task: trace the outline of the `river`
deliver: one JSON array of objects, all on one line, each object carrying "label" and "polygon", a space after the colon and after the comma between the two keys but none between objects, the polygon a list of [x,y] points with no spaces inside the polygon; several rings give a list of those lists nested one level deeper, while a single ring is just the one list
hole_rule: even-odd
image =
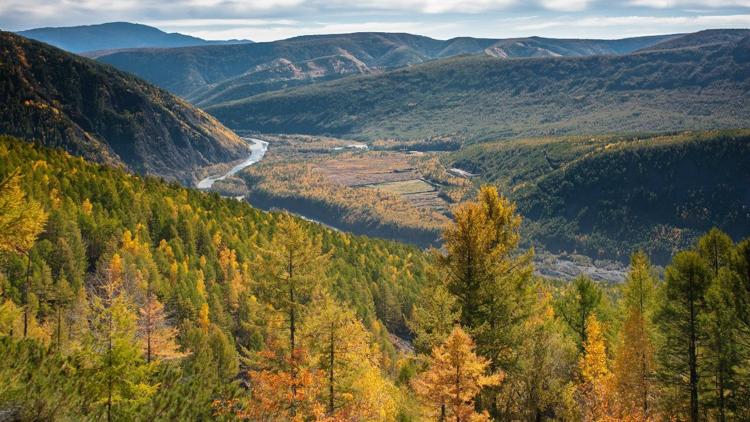
[{"label": "river", "polygon": [[246,160],[235,166],[231,170],[225,174],[220,176],[210,176],[203,179],[197,183],[197,189],[210,189],[216,181],[223,180],[234,175],[243,169],[262,160],[268,148],[268,142],[254,138],[243,138],[243,139],[252,143],[250,146],[250,155]]}]

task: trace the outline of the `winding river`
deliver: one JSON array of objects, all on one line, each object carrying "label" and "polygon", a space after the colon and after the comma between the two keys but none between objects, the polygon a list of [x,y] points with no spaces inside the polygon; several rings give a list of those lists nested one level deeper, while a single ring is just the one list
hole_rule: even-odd
[{"label": "winding river", "polygon": [[235,166],[228,172],[221,176],[210,176],[203,179],[197,183],[197,189],[210,189],[216,181],[223,180],[234,175],[243,169],[262,160],[268,148],[268,142],[254,138],[242,138],[252,143],[250,146],[250,155],[246,160]]}]

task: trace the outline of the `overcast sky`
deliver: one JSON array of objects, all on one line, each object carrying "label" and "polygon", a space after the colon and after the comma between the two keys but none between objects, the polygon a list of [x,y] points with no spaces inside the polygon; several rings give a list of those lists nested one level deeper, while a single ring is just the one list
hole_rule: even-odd
[{"label": "overcast sky", "polygon": [[155,26],[169,32],[179,32],[209,39],[243,38],[258,41],[276,40],[298,35],[368,31],[405,32],[420,34],[442,39],[463,36],[500,38],[535,35],[553,37],[610,38],[694,31],[709,28],[750,28],[750,0],[425,0],[119,0],[0,0],[0,28],[13,31],[44,26],[67,26],[119,21],[137,22]]}]

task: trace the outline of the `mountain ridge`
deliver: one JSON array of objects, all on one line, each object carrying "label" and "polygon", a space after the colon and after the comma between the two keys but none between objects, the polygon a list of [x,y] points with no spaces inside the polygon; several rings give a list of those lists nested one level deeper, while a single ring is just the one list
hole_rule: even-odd
[{"label": "mountain ridge", "polygon": [[167,92],[108,66],[8,32],[0,32],[0,94],[5,100],[0,107],[0,133],[21,137],[108,164],[124,165],[140,173],[162,176],[188,182],[193,180],[192,172],[205,165],[242,158],[248,150],[245,142],[206,113]]},{"label": "mountain ridge", "polygon": [[718,44],[687,49],[648,51],[616,56],[533,58],[508,60],[485,56],[461,56],[421,64],[376,75],[356,76],[282,91],[266,93],[245,99],[206,107],[207,111],[235,130],[277,133],[323,134],[342,137],[353,136],[363,140],[383,138],[414,139],[450,135],[468,139],[483,139],[575,133],[654,132],[674,130],[727,128],[749,126],[747,93],[750,88],[750,61],[747,56],[749,37],[730,44]]},{"label": "mountain ridge", "polygon": [[[199,105],[206,106],[241,97],[243,91],[254,94],[359,74],[376,73],[444,58],[467,54],[485,54],[512,57],[601,54],[617,54],[657,43],[672,36],[640,37],[621,40],[560,40],[536,38],[506,40],[460,37],[447,40],[439,40],[423,36],[404,33],[359,32],[359,33],[299,36],[284,40],[241,45],[189,47],[163,50],[139,49],[112,52],[97,56],[98,60],[135,74]],[[283,76],[284,69],[278,70],[282,74],[247,83],[236,81],[247,74],[252,74],[257,66],[267,66],[281,59],[291,62],[302,70],[299,74]],[[364,65],[354,72],[345,66],[341,70],[334,64],[330,64],[322,74],[316,66],[310,67],[309,63],[332,57],[336,60],[346,63],[354,60]]]},{"label": "mountain ridge", "polygon": [[151,26],[127,22],[108,22],[100,24],[65,27],[48,27],[34,28],[17,32],[19,35],[49,44],[70,52],[77,53],[147,47],[158,48],[169,48],[202,45],[215,45],[245,43],[252,42],[248,40],[237,40],[211,41],[179,33],[168,33]]}]

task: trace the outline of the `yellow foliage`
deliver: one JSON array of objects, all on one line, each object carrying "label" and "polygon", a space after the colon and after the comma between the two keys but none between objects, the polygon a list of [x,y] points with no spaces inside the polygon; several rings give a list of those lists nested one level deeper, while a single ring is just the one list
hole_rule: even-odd
[{"label": "yellow foliage", "polygon": [[43,229],[47,219],[47,215],[38,202],[31,200],[26,200],[25,194],[20,186],[20,177],[17,172],[0,182],[0,253],[8,253],[25,254],[33,245],[38,235]]}]

